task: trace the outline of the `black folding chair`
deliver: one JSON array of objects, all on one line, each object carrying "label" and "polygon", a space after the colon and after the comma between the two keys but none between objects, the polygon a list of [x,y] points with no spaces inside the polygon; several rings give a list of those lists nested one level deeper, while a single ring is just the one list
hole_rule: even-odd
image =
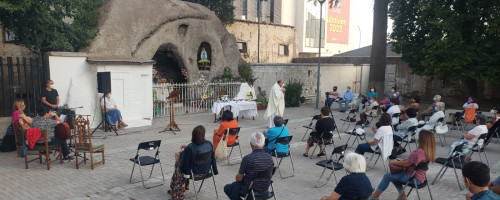
[{"label": "black folding chair", "polygon": [[460,157],[460,154],[463,150],[465,144],[462,144],[455,147],[452,152],[452,156],[448,158],[438,158],[436,159],[436,163],[443,165],[442,167],[436,176],[432,183],[432,185],[434,185],[439,176],[439,180],[441,179],[446,172],[449,167],[453,168],[460,191],[461,190],[465,189],[461,186],[459,179],[456,169],[462,169],[463,162]]},{"label": "black folding chair", "polygon": [[392,124],[392,120],[391,123],[392,128],[393,126],[393,131],[395,131],[395,125],[396,127],[399,123],[400,125],[400,117],[401,113],[395,113],[391,116],[391,120],[395,118],[397,118],[398,122],[397,124]]},{"label": "black folding chair", "polygon": [[[324,169],[317,182],[316,186],[317,188],[326,185],[329,181],[331,177],[332,173],[334,176],[336,184],[338,184],[336,177],[335,172],[336,171],[343,169],[343,164],[339,161],[344,158],[344,153],[347,148],[347,144],[344,145],[340,146],[333,149],[331,156],[327,159],[317,162],[316,165],[323,167],[324,167]],[[320,184],[320,182],[326,170],[327,169],[333,170],[332,171],[329,176],[326,180],[328,181],[324,182],[326,183]],[[336,156],[336,160],[332,160],[334,155]],[[341,156],[339,158],[338,154],[339,155]]]},{"label": "black folding chair", "polygon": [[[478,139],[472,148],[469,157],[470,155],[471,159],[474,152],[478,152],[480,159],[481,162],[483,162],[482,160],[481,153],[483,153],[486,160],[488,167],[489,165],[489,163],[488,158],[487,158],[485,149],[492,137],[491,137],[487,139],[487,137],[488,133],[482,133],[478,138]],[[484,141],[482,145],[479,145],[480,140]]]},{"label": "black folding chair", "polygon": [[[407,187],[409,186],[411,188],[407,195],[408,197],[413,189],[415,189],[417,192],[418,199],[420,200],[420,196],[418,190],[427,186],[431,200],[433,199],[430,188],[428,184],[428,181],[426,175],[424,182],[419,185],[417,184],[417,180],[415,176],[417,171],[419,170],[423,170],[426,171],[430,168],[428,168],[429,162],[422,162],[417,165],[408,181],[406,182],[399,182],[405,185],[404,189],[403,187],[403,193]],[[403,194],[400,194],[400,198],[401,196]]]},{"label": "black folding chair", "polygon": [[[303,142],[305,138],[305,137],[310,130],[312,131],[314,129],[315,123],[316,122],[320,119],[321,119],[321,115],[315,115],[311,120],[309,124],[310,125],[305,126],[305,125],[302,127],[306,128],[306,132],[305,132],[303,137],[302,140]],[[333,117],[332,118],[333,120]]]},{"label": "black folding chair", "polygon": [[417,126],[413,126],[408,128],[408,134],[403,138],[402,139],[404,140],[402,140],[400,145],[403,145],[404,143],[403,149],[406,149],[407,145],[408,146],[410,151],[408,152],[412,152],[411,145],[408,144],[413,143],[414,143],[416,149],[418,148],[418,144],[416,143],[417,139],[416,137],[415,139],[416,131]]},{"label": "black folding chair", "polygon": [[366,124],[361,121],[357,121],[355,125],[353,130],[351,131],[347,131],[344,133],[349,134],[348,141],[347,139],[346,144],[347,146],[352,136],[354,136],[354,139],[351,146],[353,146],[356,141],[358,142],[358,146],[359,144],[359,140],[364,140],[366,139],[366,135],[365,133],[359,134],[356,131],[357,128],[361,128],[364,129]]},{"label": "black folding chair", "polygon": [[230,145],[228,144],[227,146],[228,148],[231,147],[231,150],[227,157],[228,165],[232,165],[230,163],[230,157],[235,146],[236,148],[236,145],[239,149],[240,153],[241,160],[242,159],[242,155],[241,148],[239,144],[238,133],[239,135],[240,127],[236,127],[238,128],[229,128],[227,129],[225,134],[226,134],[237,137],[234,143]]},{"label": "black folding chair", "polygon": [[[274,197],[275,200],[276,198],[274,192],[272,177],[276,171],[276,167],[272,167],[268,169],[254,173],[253,179],[250,183],[248,190],[249,192],[246,194],[244,199],[249,199],[249,194],[253,200],[266,200],[272,198],[270,197]],[[270,182],[271,190],[268,195],[263,197],[261,196],[255,197],[255,193],[253,190],[254,182]]]},{"label": "black folding chair", "polygon": [[289,120],[290,119],[284,119],[284,124],[283,122],[284,126],[286,126]]},{"label": "black folding chair", "polygon": [[[463,125],[462,121],[464,118],[465,111],[464,111],[460,113],[456,112],[454,118],[452,122],[446,122],[446,124],[455,126],[457,130],[457,131],[460,135],[460,127],[462,127],[462,130],[465,131]],[[451,116],[451,113],[450,114]]]},{"label": "black folding chair", "polygon": [[[314,153],[316,149],[319,145],[320,143],[323,144],[325,153],[326,151],[326,146],[332,145],[335,148],[333,141],[333,137],[331,141],[327,142],[324,140],[323,136],[325,133],[326,132],[322,132],[319,137],[320,142],[319,140],[316,144],[315,144],[312,152],[310,156],[311,160],[313,158],[314,154]],[[329,133],[333,135],[333,130],[331,131],[326,131]]]},{"label": "black folding chair", "polygon": [[[161,140],[157,140],[153,141],[145,142],[139,144],[138,147],[135,157],[130,159],[134,163],[129,182],[132,183],[132,178],[136,164],[138,165],[140,170],[142,182],[144,187],[148,189],[154,187],[163,185],[165,179],[160,160],[159,155],[159,149],[161,142]],[[160,166],[162,177],[163,179],[161,184],[149,187],[145,186],[145,181],[149,180],[151,177],[153,172],[154,166],[157,162]],[[147,165],[152,165],[149,178],[145,180],[144,179],[142,171],[142,166],[149,166]],[[150,151],[154,151],[156,148],[156,152],[154,157],[148,156],[143,155],[143,156],[139,155],[139,151],[142,150]]]},{"label": "black folding chair", "polygon": [[[205,179],[212,177],[214,186],[215,194],[216,192],[216,196],[218,199],[218,196],[213,170],[211,163],[214,158],[214,151],[210,151],[205,153],[195,155],[194,158],[194,163],[198,165],[210,165],[210,170],[206,173],[200,174],[196,174],[192,171],[191,170],[191,175],[189,177],[192,181],[196,199],[198,199],[198,195],[201,190],[202,187]],[[196,187],[195,182],[200,180],[202,181],[198,190],[196,190]],[[193,196],[188,197],[189,198]]]},{"label": "black folding chair", "polygon": [[[375,118],[378,118],[379,106],[374,106],[371,111],[369,116],[368,114],[367,117],[371,118],[367,121],[370,122],[367,124],[371,125],[371,124]],[[372,115],[372,112],[375,111],[375,115]]]},{"label": "black folding chair", "polygon": [[[293,137],[294,136],[287,136],[285,137],[281,137],[277,138],[275,143],[276,145],[279,144],[288,146],[288,151],[286,155],[278,155],[278,154],[275,147],[273,150],[272,156],[276,158],[276,164],[281,178],[283,179],[294,176],[295,170],[294,172],[294,167],[291,153],[291,149],[289,145]],[[290,159],[293,172],[293,174],[288,176],[283,177],[281,173],[280,166],[280,165],[284,157],[289,157]],[[280,159],[278,163],[278,158]]]},{"label": "black folding chair", "polygon": [[351,109],[347,115],[346,118],[342,119],[339,120],[343,121],[344,121],[344,122],[342,126],[341,130],[344,130],[344,129],[345,124],[347,123],[348,125],[346,129],[345,130],[347,130],[348,130],[351,124],[351,123],[355,123],[356,121],[356,116],[358,112],[358,110],[356,109]]},{"label": "black folding chair", "polygon": [[373,193],[370,193],[366,194],[360,195],[351,199],[352,200],[368,200],[369,198],[372,194]]},{"label": "black folding chair", "polygon": [[390,159],[391,155],[385,155],[388,157],[384,158],[382,154],[382,150],[380,147],[383,145],[388,145],[392,147],[394,146],[394,141],[392,135],[387,135],[383,137],[382,137],[377,145],[377,147],[373,153],[370,159],[370,162],[376,154],[378,155],[376,160],[371,168],[373,169],[380,158],[382,157],[382,163],[385,170],[386,171],[388,171],[388,167],[386,167],[386,160]]}]

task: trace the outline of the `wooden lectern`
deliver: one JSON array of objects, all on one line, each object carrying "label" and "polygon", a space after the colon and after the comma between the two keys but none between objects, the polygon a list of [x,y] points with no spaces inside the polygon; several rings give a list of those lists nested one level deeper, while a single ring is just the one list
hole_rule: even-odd
[{"label": "wooden lectern", "polygon": [[161,132],[159,133],[167,131],[172,131],[172,133],[177,134],[173,131],[181,131],[175,121],[174,110],[174,101],[176,98],[177,100],[180,93],[180,91],[179,90],[175,90],[171,92],[167,98],[171,103],[171,109],[170,122],[167,126],[163,131],[159,131]]}]

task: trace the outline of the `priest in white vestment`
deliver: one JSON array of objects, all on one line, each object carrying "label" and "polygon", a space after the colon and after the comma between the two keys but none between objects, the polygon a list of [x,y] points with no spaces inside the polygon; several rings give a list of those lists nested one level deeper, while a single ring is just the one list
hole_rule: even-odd
[{"label": "priest in white vestment", "polygon": [[265,114],[265,118],[268,119],[269,117],[269,128],[271,128],[275,127],[274,122],[274,117],[277,115],[283,116],[285,107],[284,93],[286,89],[282,87],[284,82],[281,78],[277,83],[274,84],[269,95],[269,99],[267,109]]}]

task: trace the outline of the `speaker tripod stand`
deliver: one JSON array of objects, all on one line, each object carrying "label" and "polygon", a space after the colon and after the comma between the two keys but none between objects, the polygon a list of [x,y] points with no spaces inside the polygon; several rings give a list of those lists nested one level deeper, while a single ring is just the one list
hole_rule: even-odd
[{"label": "speaker tripod stand", "polygon": [[91,134],[92,136],[96,130],[100,128],[106,132],[111,131],[109,132],[114,131],[114,132],[118,137],[118,133],[116,131],[109,122],[107,116],[106,103],[104,97],[105,99],[106,94],[103,94],[102,100],[104,107],[104,112],[103,117],[101,121],[97,127],[95,128]]},{"label": "speaker tripod stand", "polygon": [[181,131],[175,121],[174,110],[174,100],[177,99],[180,93],[180,91],[179,90],[176,90],[172,91],[167,99],[171,102],[171,107],[170,122],[165,129],[159,132],[160,133],[168,131],[170,131],[175,135],[176,135],[175,131]]}]

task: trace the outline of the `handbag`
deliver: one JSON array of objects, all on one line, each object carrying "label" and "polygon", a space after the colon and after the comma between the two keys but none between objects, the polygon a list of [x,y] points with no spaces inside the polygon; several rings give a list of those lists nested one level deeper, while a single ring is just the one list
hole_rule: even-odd
[{"label": "handbag", "polygon": [[439,134],[443,134],[448,132],[448,126],[446,124],[438,123],[435,128],[436,133]]},{"label": "handbag", "polygon": [[464,121],[469,123],[474,121],[476,113],[476,108],[472,107],[472,108],[465,109],[464,120]]},{"label": "handbag", "polygon": [[390,162],[389,165],[390,173],[392,174],[396,174],[404,172],[405,168],[394,164]]},{"label": "handbag", "polygon": [[59,139],[64,141],[70,138],[71,134],[71,130],[69,124],[65,122],[58,124],[57,125],[55,128],[55,136],[59,138]]},{"label": "handbag", "polygon": [[219,142],[216,149],[214,153],[217,160],[222,159],[227,159],[227,134],[225,133],[222,138]]}]

